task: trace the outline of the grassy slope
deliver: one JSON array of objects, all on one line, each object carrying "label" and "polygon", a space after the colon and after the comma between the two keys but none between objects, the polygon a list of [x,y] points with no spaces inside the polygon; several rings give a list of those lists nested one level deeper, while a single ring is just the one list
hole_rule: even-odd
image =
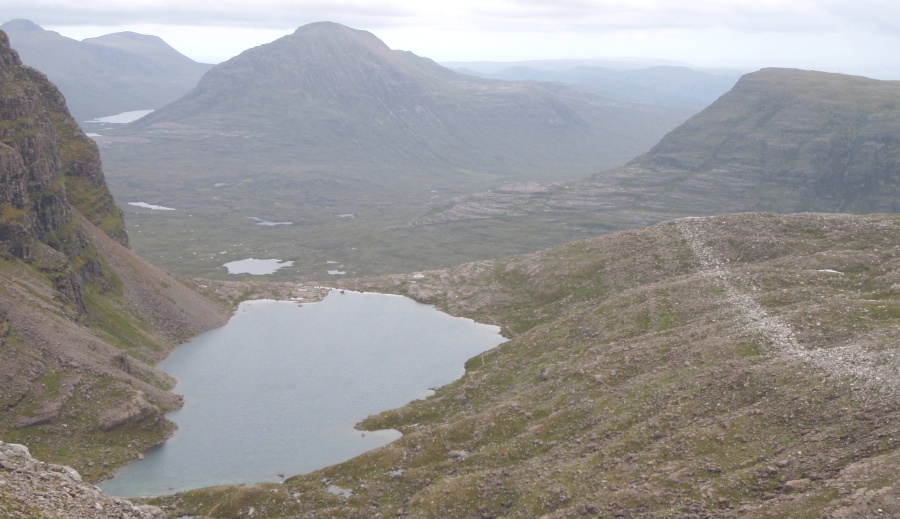
[{"label": "grassy slope", "polygon": [[[583,515],[643,517],[737,516],[746,517],[811,517],[898,513],[895,466],[900,448],[897,345],[900,336],[900,218],[893,216],[852,217],[810,214],[791,216],[756,214],[685,220],[566,245],[509,260],[471,264],[417,278],[400,276],[350,286],[407,293],[453,313],[501,324],[511,341],[468,362],[466,376],[427,399],[365,420],[364,428],[398,427],[405,435],[392,444],[345,463],[277,484],[205,489],[161,500],[179,510],[216,517],[239,517],[253,509],[256,517],[571,517]],[[327,492],[328,483],[353,490],[348,499]]]},{"label": "grassy slope", "polygon": [[[664,179],[668,184],[655,195],[646,192],[639,200],[651,207],[673,207],[683,210],[716,192],[736,210],[814,211],[859,213],[885,211],[896,212],[900,206],[897,165],[900,160],[900,147],[896,136],[900,126],[900,82],[874,80],[862,77],[787,69],[764,69],[743,77],[733,89],[708,108],[672,132],[649,152],[629,164],[642,170],[643,183]],[[625,190],[633,185],[622,178]],[[720,204],[707,210],[723,210]]]}]

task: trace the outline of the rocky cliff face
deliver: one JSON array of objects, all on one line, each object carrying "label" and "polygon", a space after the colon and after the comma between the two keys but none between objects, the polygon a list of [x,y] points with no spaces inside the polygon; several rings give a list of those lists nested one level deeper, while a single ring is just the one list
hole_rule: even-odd
[{"label": "rocky cliff face", "polygon": [[0,142],[0,198],[0,240],[5,250],[19,257],[25,257],[31,255],[31,250],[29,236],[30,229],[26,217],[25,207],[28,202],[26,183],[26,170],[21,157],[14,149]]},{"label": "rocky cliff face", "polygon": [[24,443],[49,460],[75,465],[89,480],[101,477],[142,449],[161,441],[173,428],[161,413],[179,407],[179,399],[167,391],[174,381],[152,367],[179,341],[224,322],[224,311],[181,282],[146,264],[130,252],[122,216],[106,187],[97,148],[70,117],[63,97],[43,74],[22,65],[4,33],[0,31],[0,359],[0,434],[4,439]]},{"label": "rocky cliff face", "polygon": [[[23,66],[4,33],[0,35],[0,111],[3,121],[0,131],[3,162],[3,185],[0,189],[0,203],[5,204],[3,224],[9,232],[33,240],[52,242],[52,246],[74,259],[86,248],[85,237],[77,233],[61,236],[72,224],[71,204],[120,243],[128,245],[122,217],[106,187],[96,145],[80,131],[69,115],[64,98],[42,73]],[[26,242],[4,240],[7,249],[16,251],[19,257],[30,257],[31,248]]]},{"label": "rocky cliff face", "polygon": [[[35,260],[53,278],[59,296],[71,306],[76,315],[82,315],[86,310],[82,292],[85,281],[106,287],[112,283],[93,247],[74,218],[73,207],[123,245],[128,243],[122,216],[106,186],[96,145],[80,131],[70,116],[62,94],[40,72],[23,66],[5,34],[0,33],[0,113],[3,123],[0,127],[0,143],[5,165],[0,193],[0,247],[14,257]],[[35,258],[39,246],[44,252]]]}]

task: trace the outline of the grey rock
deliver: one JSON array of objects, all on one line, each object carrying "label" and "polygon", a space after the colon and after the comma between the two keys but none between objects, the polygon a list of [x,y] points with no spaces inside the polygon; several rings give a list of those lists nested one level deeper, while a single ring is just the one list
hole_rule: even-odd
[{"label": "grey rock", "polygon": [[794,480],[789,481],[784,484],[784,488],[785,492],[794,492],[801,491],[807,488],[811,481],[811,480],[807,478],[802,479]]},{"label": "grey rock", "polygon": [[30,452],[26,446],[19,444],[5,443],[4,447],[7,452],[15,456],[26,457],[31,457]]},{"label": "grey rock", "polygon": [[467,459],[468,453],[464,450],[453,450],[448,453],[448,457],[452,459],[463,460]]}]

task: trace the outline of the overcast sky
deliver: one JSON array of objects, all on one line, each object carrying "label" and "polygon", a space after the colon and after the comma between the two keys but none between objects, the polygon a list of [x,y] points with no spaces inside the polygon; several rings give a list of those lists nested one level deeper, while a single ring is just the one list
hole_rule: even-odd
[{"label": "overcast sky", "polygon": [[21,17],[75,39],[127,30],[157,35],[194,60],[214,63],[223,61],[251,47],[272,41],[307,23],[327,20],[370,31],[392,48],[407,50],[438,61],[511,61],[535,59],[637,57],[678,61],[706,67],[727,67],[750,71],[769,66],[792,67],[863,75],[883,79],[900,79],[900,0],[453,0],[434,3],[417,0],[328,1],[310,0],[0,0],[0,22]]}]

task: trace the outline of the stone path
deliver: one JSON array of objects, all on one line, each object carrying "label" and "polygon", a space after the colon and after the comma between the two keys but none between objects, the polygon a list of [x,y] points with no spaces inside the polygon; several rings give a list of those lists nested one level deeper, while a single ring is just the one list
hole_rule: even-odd
[{"label": "stone path", "polygon": [[675,224],[703,269],[700,274],[724,289],[728,303],[736,309],[748,332],[761,334],[765,338],[773,352],[780,356],[791,357],[809,363],[829,374],[841,376],[854,386],[866,389],[864,397],[887,396],[894,399],[900,398],[900,357],[894,352],[869,352],[863,345],[853,344],[829,348],[809,348],[798,341],[789,323],[770,313],[746,292],[740,288],[731,272],[714,250],[706,244],[704,238],[713,235],[715,225],[711,218],[695,217],[678,219]]}]

